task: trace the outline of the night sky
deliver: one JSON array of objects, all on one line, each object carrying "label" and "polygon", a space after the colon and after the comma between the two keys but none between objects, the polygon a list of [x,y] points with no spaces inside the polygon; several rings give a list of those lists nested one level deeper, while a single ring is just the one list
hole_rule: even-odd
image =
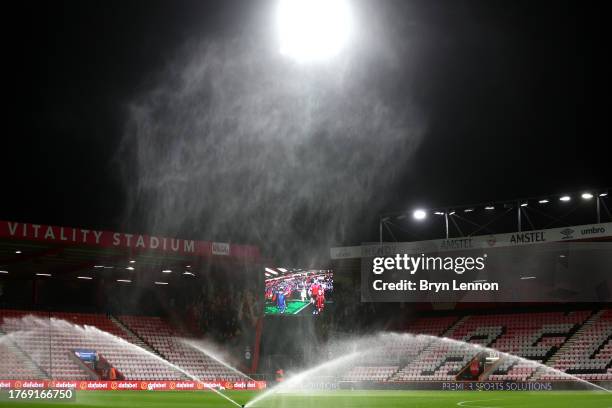
[{"label": "night sky", "polygon": [[[426,133],[414,159],[405,165],[398,184],[372,204],[373,212],[398,210],[416,205],[435,206],[575,191],[612,185],[609,151],[605,151],[605,139],[609,139],[609,62],[605,62],[607,16],[596,3],[556,1],[369,1],[368,6],[384,9],[381,13],[406,21],[406,26],[398,28],[398,35],[411,36],[412,59],[399,62],[411,73],[409,83],[390,83],[381,78],[378,85],[399,105],[407,93],[429,119]],[[9,128],[3,132],[0,165],[3,183],[0,204],[0,219],[120,230],[130,187],[122,182],[117,153],[126,124],[126,107],[133,98],[150,88],[159,73],[187,41],[208,37],[230,37],[243,29],[243,20],[253,13],[267,14],[271,7],[268,1],[83,1],[32,2],[13,7],[4,16],[15,24],[3,35],[7,44],[5,110]],[[362,233],[355,241],[376,239],[374,227]]]}]

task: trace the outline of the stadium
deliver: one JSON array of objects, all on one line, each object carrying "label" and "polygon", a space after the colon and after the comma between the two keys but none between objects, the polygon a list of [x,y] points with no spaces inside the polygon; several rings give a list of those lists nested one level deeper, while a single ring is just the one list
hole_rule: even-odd
[{"label": "stadium", "polygon": [[0,407],[90,407],[415,408],[612,407],[612,216],[610,159],[603,136],[608,125],[601,9],[572,2],[408,1],[326,0],[86,2],[57,1],[15,6],[10,12],[28,22],[22,36],[11,40],[15,113],[3,138],[3,192],[0,198]]}]

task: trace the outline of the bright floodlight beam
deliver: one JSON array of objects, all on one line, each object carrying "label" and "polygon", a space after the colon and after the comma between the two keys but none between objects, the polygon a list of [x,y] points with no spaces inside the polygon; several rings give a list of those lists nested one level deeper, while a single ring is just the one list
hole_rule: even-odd
[{"label": "bright floodlight beam", "polygon": [[351,36],[353,28],[352,14],[347,0],[279,0],[277,12],[277,20],[281,54],[288,56],[300,62],[312,62],[327,59],[336,55],[345,48]]},{"label": "bright floodlight beam", "polygon": [[414,211],[413,214],[414,219],[419,220],[423,220],[425,219],[427,215],[426,211],[425,211],[421,209],[418,209]]}]

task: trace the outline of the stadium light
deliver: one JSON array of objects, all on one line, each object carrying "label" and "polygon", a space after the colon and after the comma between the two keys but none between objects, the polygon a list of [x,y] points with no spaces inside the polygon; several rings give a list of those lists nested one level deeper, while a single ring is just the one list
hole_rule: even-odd
[{"label": "stadium light", "polygon": [[311,62],[330,58],[338,54],[347,45],[353,30],[352,14],[347,0],[279,0],[277,12],[277,23],[281,54],[294,59],[299,62]]},{"label": "stadium light", "polygon": [[463,211],[466,213],[472,212],[475,210],[472,208],[468,208]]},{"label": "stadium light", "polygon": [[195,276],[195,274],[191,272],[187,271],[186,271],[182,274],[185,275]]},{"label": "stadium light", "polygon": [[115,281],[122,283],[130,283],[133,281],[126,279],[118,279]]},{"label": "stadium light", "polygon": [[602,192],[604,193],[600,193],[599,196],[601,197],[605,197],[609,194],[606,192]]},{"label": "stadium light", "polygon": [[136,263],[136,261],[134,260],[129,260],[129,263],[132,264]]},{"label": "stadium light", "polygon": [[91,280],[94,278],[87,276],[78,276],[77,279],[87,280]]},{"label": "stadium light", "polygon": [[418,209],[413,212],[413,218],[420,221],[420,220],[424,220],[427,216],[426,210]]},{"label": "stadium light", "polygon": [[566,195],[559,198],[559,200],[563,202],[569,202],[571,199],[571,197]]},{"label": "stadium light", "polygon": [[186,268],[191,268],[191,265],[186,265]]},{"label": "stadium light", "polygon": [[436,215],[437,215],[441,216],[444,215],[444,212],[437,211],[433,213]]},{"label": "stadium light", "polygon": [[23,252],[21,250],[17,250],[16,249],[15,254],[20,254]]},{"label": "stadium light", "polygon": [[40,276],[51,277],[52,275],[53,274],[43,273],[36,273],[36,276]]},{"label": "stadium light", "polygon": [[8,274],[9,272],[5,270],[0,270],[0,274]]},{"label": "stadium light", "polygon": [[495,208],[494,206],[490,205],[489,206],[485,206],[485,210],[494,210]]},{"label": "stadium light", "polygon": [[163,272],[161,273],[172,273],[172,270],[166,269],[161,271]]},{"label": "stadium light", "polygon": [[539,200],[538,203],[543,204],[545,204],[549,202],[549,200],[547,199],[541,199],[543,200]]},{"label": "stadium light", "polygon": [[97,268],[104,268],[104,266],[102,265],[95,265],[92,267]]},{"label": "stadium light", "polygon": [[168,282],[155,281],[154,283],[157,285],[168,285]]},{"label": "stadium light", "polygon": [[130,270],[131,271],[135,270],[135,268],[131,266],[126,267],[126,270]]},{"label": "stadium light", "polygon": [[589,193],[583,193],[581,196],[583,199],[588,200],[592,199],[593,198],[593,194]]},{"label": "stadium light", "polygon": [[528,205],[528,203],[523,203],[519,205],[522,207],[527,207]]},{"label": "stadium light", "polygon": [[278,272],[272,269],[266,267],[265,270],[267,272],[274,275],[278,275]]},{"label": "stadium light", "polygon": [[451,215],[455,215],[455,211],[452,211],[448,214]]}]

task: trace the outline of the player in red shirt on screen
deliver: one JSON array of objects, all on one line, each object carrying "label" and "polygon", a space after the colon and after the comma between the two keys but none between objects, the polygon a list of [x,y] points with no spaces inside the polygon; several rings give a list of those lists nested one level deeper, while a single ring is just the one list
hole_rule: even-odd
[{"label": "player in red shirt on screen", "polygon": [[319,291],[318,295],[316,299],[316,308],[315,313],[317,314],[321,314],[324,308],[325,300],[324,294],[323,291]]}]

